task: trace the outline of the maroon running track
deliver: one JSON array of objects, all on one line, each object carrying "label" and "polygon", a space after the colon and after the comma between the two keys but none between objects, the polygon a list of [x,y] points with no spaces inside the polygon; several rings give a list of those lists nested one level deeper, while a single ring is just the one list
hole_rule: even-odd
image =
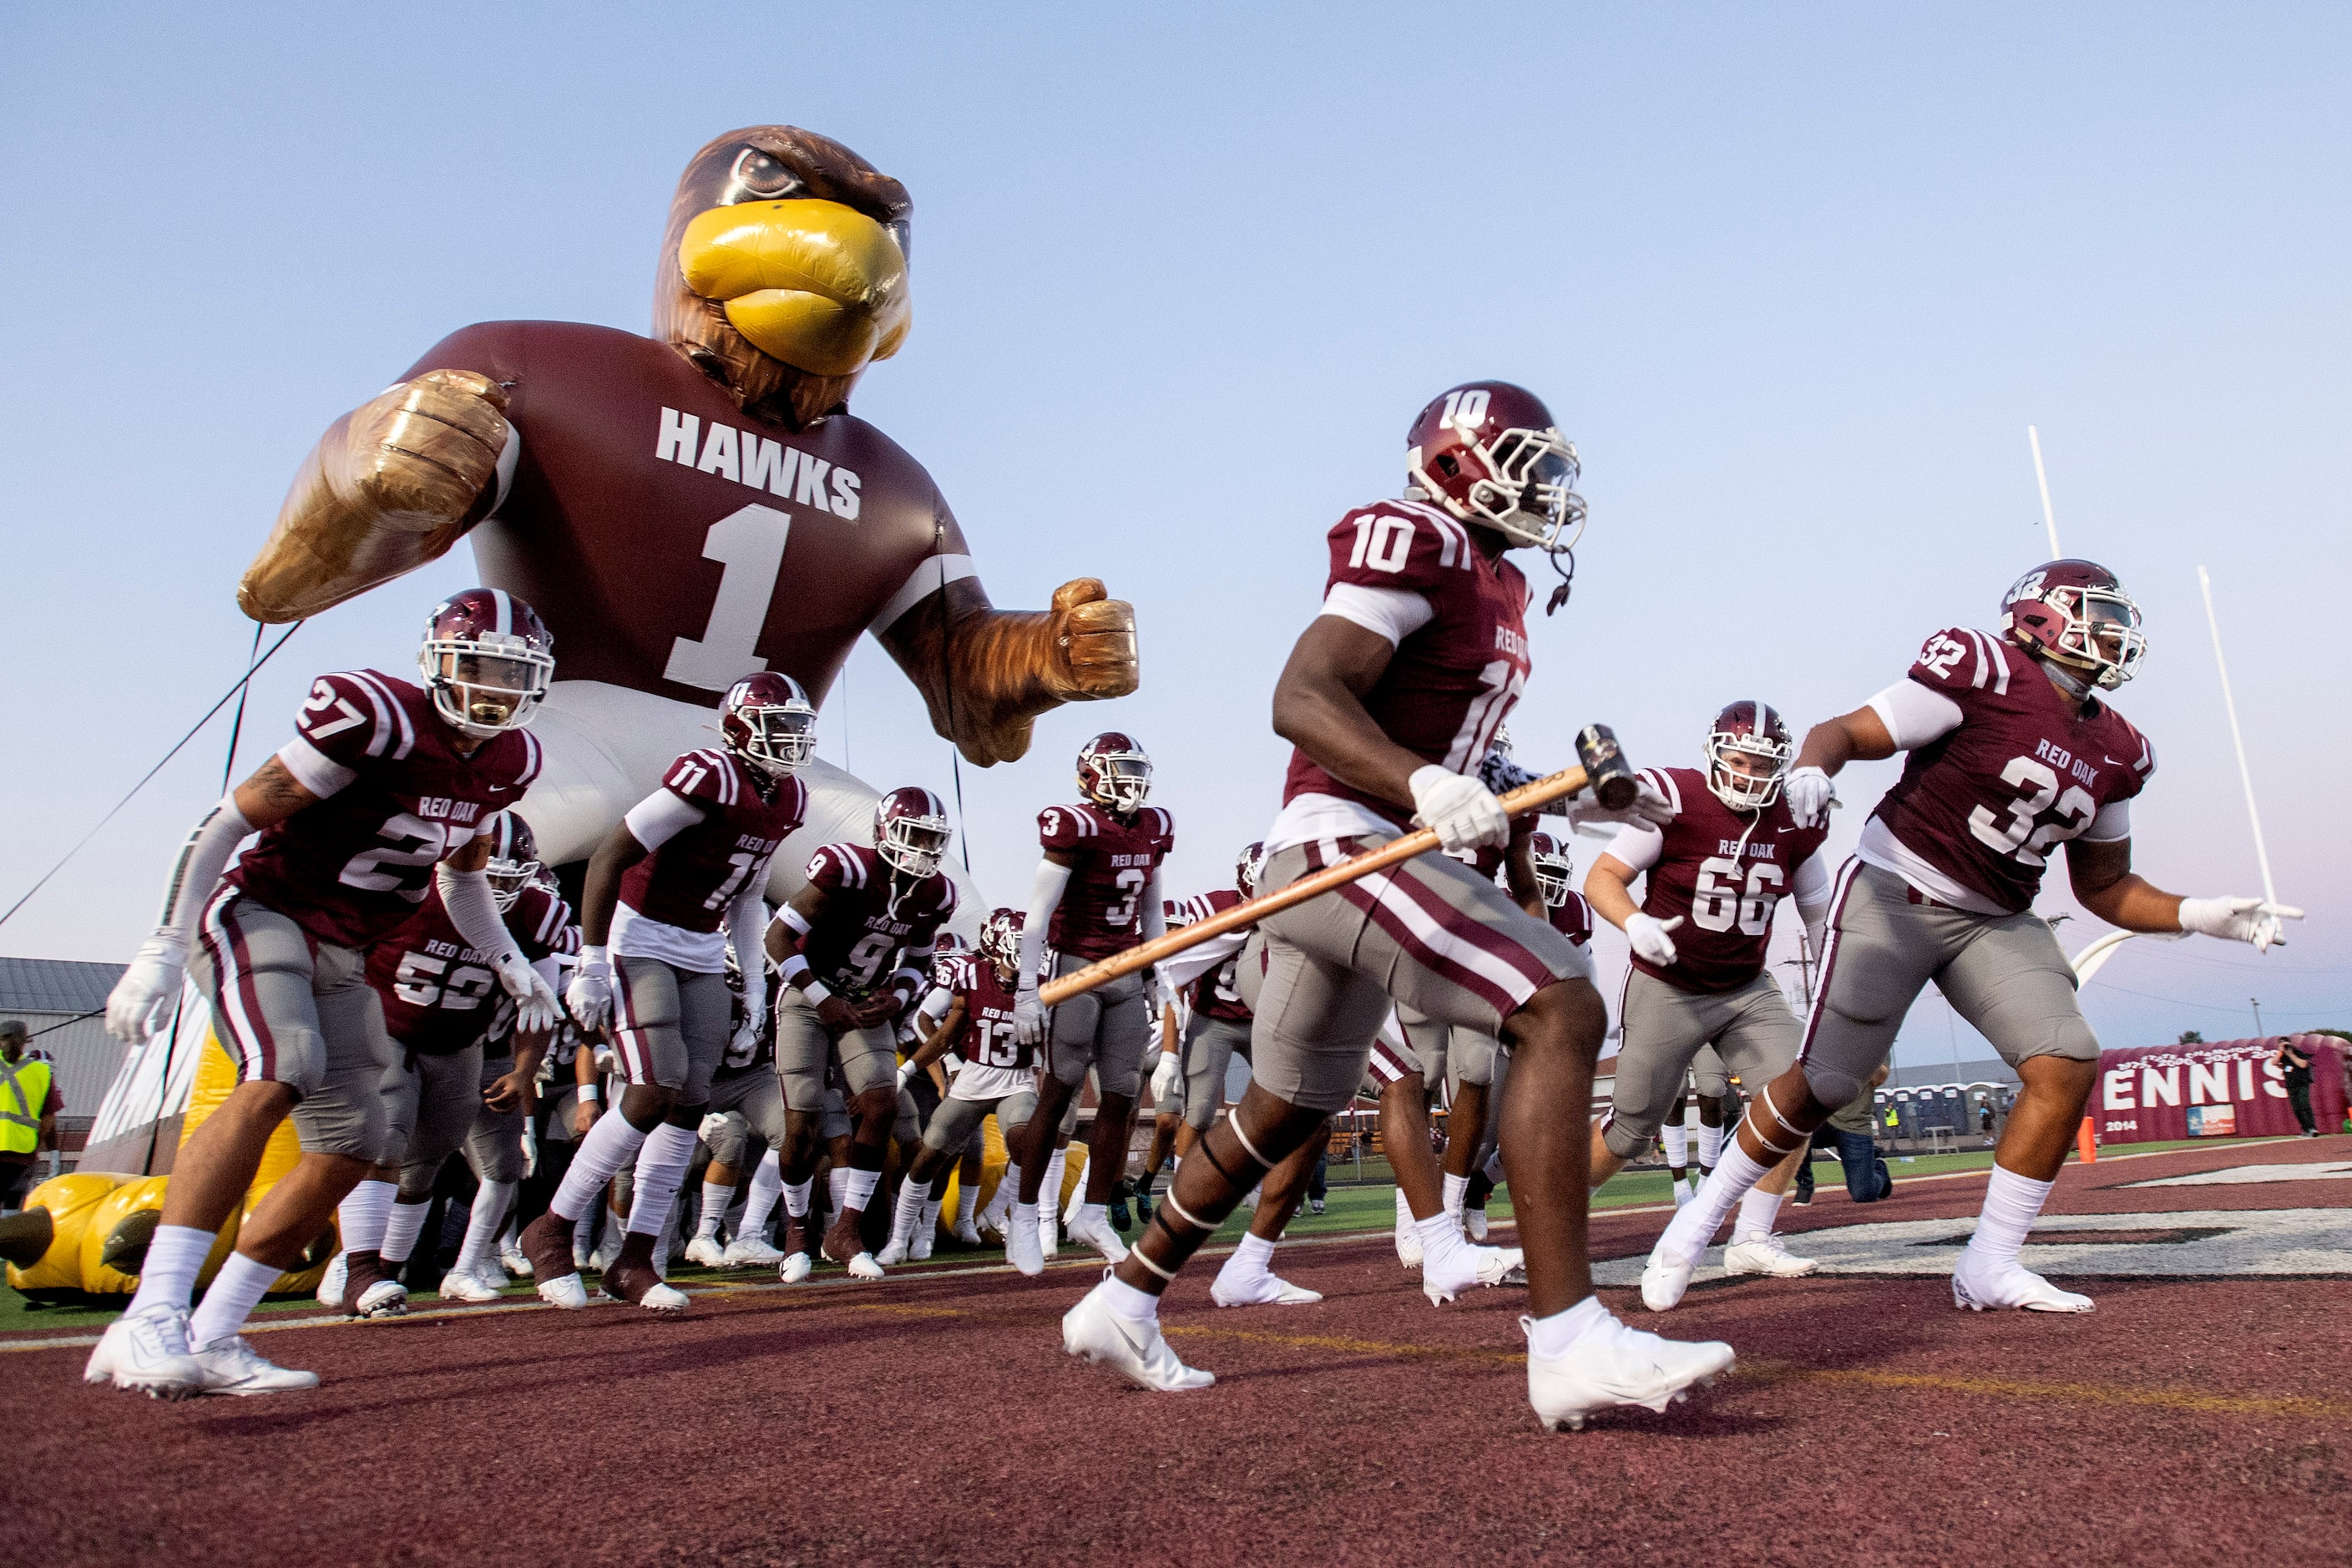
[{"label": "maroon running track", "polygon": [[[1649,1318],[1627,1289],[1605,1293],[1628,1320],[1738,1347],[1738,1374],[1670,1415],[1614,1415],[1580,1435],[1544,1435],[1526,1410],[1513,1290],[1430,1309],[1381,1237],[1284,1248],[1282,1272],[1329,1298],[1320,1308],[1213,1310],[1202,1268],[1172,1289],[1165,1320],[1180,1353],[1219,1373],[1215,1389],[1185,1397],[1134,1393],[1061,1355],[1055,1321],[1093,1274],[1077,1264],[1027,1282],[999,1269],[704,1296],[682,1321],[623,1310],[474,1310],[391,1323],[274,1328],[255,1342],[272,1358],[325,1372],[312,1394],[165,1405],[79,1383],[83,1346],[20,1342],[0,1363],[0,1415],[11,1437],[11,1560],[21,1563],[1046,1563],[1213,1564],[1569,1559],[1580,1562],[2345,1563],[2352,1544],[2352,1279],[2267,1278],[2103,1279],[2092,1317],[1959,1313],[1937,1279],[1844,1276],[1700,1287],[1670,1319]],[[2352,1180],[2122,1191],[2121,1184],[2232,1164],[2352,1160],[2352,1138],[2213,1148],[2067,1168],[2053,1214],[2346,1207]],[[1983,1176],[1906,1182],[1888,1203],[1859,1210],[1829,1187],[1789,1228],[1973,1215]],[[1655,1212],[1598,1220],[1596,1257],[1640,1254],[1662,1221]]]}]

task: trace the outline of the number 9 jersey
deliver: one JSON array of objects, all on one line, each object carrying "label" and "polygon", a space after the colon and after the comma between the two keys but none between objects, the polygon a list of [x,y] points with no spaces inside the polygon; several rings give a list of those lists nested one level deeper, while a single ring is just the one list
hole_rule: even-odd
[{"label": "number 9 jersey", "polygon": [[2142,791],[2156,764],[2151,747],[2136,728],[2095,696],[2079,700],[2060,689],[2029,655],[1990,633],[1950,627],[1929,637],[1906,679],[1870,702],[1907,757],[1902,777],[1878,804],[1856,849],[1861,859],[1902,877],[1925,896],[1979,914],[2014,914],[2032,907],[2053,848],[2088,831],[2089,842],[2114,841],[2130,834],[2125,803]]},{"label": "number 9 jersey", "polygon": [[1764,967],[1776,906],[1782,897],[1799,893],[1801,908],[1827,902],[1829,895],[1827,870],[1818,858],[1827,827],[1800,828],[1783,797],[1755,812],[1736,812],[1715,795],[1700,768],[1644,769],[1640,775],[1675,807],[1677,815],[1660,829],[1641,823],[1622,828],[1606,853],[1632,869],[1647,873],[1641,911],[1663,921],[1684,916],[1685,923],[1671,933],[1677,958],[1672,965],[1659,966],[1634,952],[1632,966],[1683,992],[1715,994],[1747,986]]},{"label": "number 9 jersey", "polygon": [[437,714],[429,694],[415,684],[372,669],[320,676],[296,719],[297,736],[277,753],[278,762],[320,801],[267,829],[223,879],[295,922],[317,941],[359,950],[390,933],[417,912],[433,880],[435,864],[478,837],[499,812],[518,804],[541,767],[540,743],[525,730],[509,730],[485,740],[469,757],[457,749],[463,737]]}]

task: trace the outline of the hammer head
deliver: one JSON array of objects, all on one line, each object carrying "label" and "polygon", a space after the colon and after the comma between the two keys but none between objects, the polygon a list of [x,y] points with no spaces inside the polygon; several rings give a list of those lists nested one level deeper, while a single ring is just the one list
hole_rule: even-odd
[{"label": "hammer head", "polygon": [[1622,810],[1633,804],[1638,787],[1633,768],[1623,756],[1613,731],[1604,724],[1592,723],[1579,731],[1575,744],[1580,762],[1587,773],[1588,781],[1601,805],[1612,810]]}]

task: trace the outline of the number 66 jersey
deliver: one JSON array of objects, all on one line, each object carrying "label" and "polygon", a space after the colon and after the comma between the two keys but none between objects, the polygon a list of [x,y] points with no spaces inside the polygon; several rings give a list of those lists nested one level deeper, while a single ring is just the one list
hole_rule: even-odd
[{"label": "number 66 jersey", "polygon": [[1662,967],[1634,952],[1632,966],[1683,992],[1714,994],[1737,990],[1751,982],[1763,969],[1778,901],[1793,893],[1802,908],[1828,901],[1828,875],[1816,855],[1826,837],[1826,827],[1799,827],[1785,799],[1778,798],[1757,812],[1735,812],[1710,791],[1704,770],[1676,767],[1643,770],[1641,775],[1674,806],[1677,815],[1661,828],[1637,823],[1622,828],[1606,852],[1629,868],[1646,873],[1642,912],[1664,921],[1684,916],[1685,923],[1672,932],[1677,960]]},{"label": "number 66 jersey", "polygon": [[1898,746],[1909,748],[1903,775],[1877,805],[1856,849],[1861,859],[1902,877],[1922,894],[1951,906],[1984,914],[2013,914],[2031,908],[2053,849],[2089,830],[2089,842],[2114,841],[2130,834],[2126,803],[2141,791],[2156,765],[2151,747],[2133,725],[2097,698],[2077,699],[2062,690],[2027,654],[1991,633],[1952,627],[1929,637],[1906,679],[1870,701]]},{"label": "number 66 jersey", "polygon": [[517,804],[541,769],[541,745],[526,730],[509,730],[484,741],[469,757],[457,750],[461,735],[439,716],[427,692],[410,682],[372,669],[320,676],[296,719],[297,736],[279,751],[276,760],[319,801],[265,831],[223,880],[289,919],[320,942],[363,949],[416,914],[431,884],[436,864],[478,836],[499,812]]}]

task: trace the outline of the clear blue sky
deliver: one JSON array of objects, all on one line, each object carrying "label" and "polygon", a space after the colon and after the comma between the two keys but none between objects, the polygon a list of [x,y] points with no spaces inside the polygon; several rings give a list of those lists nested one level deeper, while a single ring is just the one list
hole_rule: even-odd
[{"label": "clear blue sky", "polygon": [[[1272,817],[1284,753],[1265,722],[1272,679],[1320,593],[1323,531],[1345,507],[1396,489],[1402,430],[1421,402],[1455,380],[1499,374],[1543,393],[1583,452],[1593,519],[1571,607],[1535,630],[1537,676],[1515,726],[1529,761],[1559,759],[1579,723],[1612,721],[1639,763],[1689,763],[1717,705],[1759,693],[1809,723],[1896,679],[1927,631],[1990,621],[2000,588],[2044,552],[2024,426],[2041,426],[2064,545],[2115,566],[2146,605],[2155,651],[2120,706],[2156,740],[2163,767],[2137,818],[2141,868],[2187,892],[2254,890],[2257,881],[2193,569],[2212,566],[2282,895],[2314,915],[2284,952],[2134,942],[2085,996],[2110,1044],[2248,1033],[2252,994],[2273,1027],[2351,1024],[2341,609],[2347,599],[2347,147],[2352,147],[2352,26],[2339,8],[1873,7],[1398,9],[990,9],[983,22],[908,8],[479,6],[7,9],[0,33],[0,502],[13,613],[0,907],[16,898],[236,674],[251,635],[229,595],[316,435],[453,327],[485,318],[557,317],[644,330],[665,207],[686,156],[726,127],[788,121],[837,136],[907,183],[916,200],[915,333],[856,404],[929,465],[962,520],[998,603],[1034,606],[1066,575],[1096,573],[1139,605],[1145,675],[1137,698],[1050,716],[1023,763],[962,777],[974,867],[997,900],[1026,886],[1036,808],[1066,796],[1075,745],[1110,723],[1145,739],[1179,824],[1178,889],[1222,885],[1234,849]],[[181,834],[219,787],[226,731],[215,727],[5,929],[0,951],[127,958]],[[310,671],[411,660],[421,611],[473,571],[467,552],[311,623],[257,684],[243,763],[275,744]],[[952,782],[912,693],[869,642],[824,714],[824,752],[878,784]],[[1983,1054],[1930,995],[1905,1031],[1902,1059]],[[1890,771],[1850,773],[1840,851]]]}]

